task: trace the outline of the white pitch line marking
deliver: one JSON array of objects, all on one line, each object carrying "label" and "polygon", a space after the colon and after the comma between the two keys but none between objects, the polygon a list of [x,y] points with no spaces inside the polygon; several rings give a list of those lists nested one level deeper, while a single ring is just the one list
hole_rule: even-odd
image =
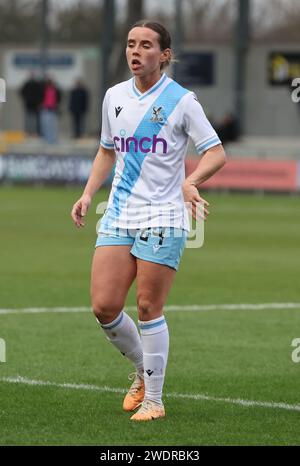
[{"label": "white pitch line marking", "polygon": [[[234,404],[246,407],[255,407],[277,409],[282,409],[292,411],[300,412],[300,405],[296,404],[290,404],[282,402],[248,400],[217,397],[203,394],[191,394],[167,393],[164,396],[168,398],[183,399],[188,399],[198,401],[210,401]],[[30,385],[33,386],[46,386],[58,388],[82,390],[95,391],[110,393],[118,393],[123,394],[127,392],[127,389],[116,388],[105,386],[99,386],[86,384],[66,383],[59,383],[47,381],[29,379],[21,376],[14,377],[1,377],[0,382],[9,383]]]},{"label": "white pitch line marking", "polygon": [[[168,312],[185,311],[199,312],[204,311],[231,310],[254,310],[283,309],[300,309],[300,302],[276,303],[251,303],[229,304],[219,304],[197,305],[198,304],[190,305],[168,305],[164,307],[164,310]],[[6,308],[0,308],[0,315],[15,314],[32,314],[55,313],[84,313],[91,312],[91,307],[38,307],[36,308],[20,308],[16,309]],[[136,311],[136,306],[127,306],[124,308],[128,311]]]}]

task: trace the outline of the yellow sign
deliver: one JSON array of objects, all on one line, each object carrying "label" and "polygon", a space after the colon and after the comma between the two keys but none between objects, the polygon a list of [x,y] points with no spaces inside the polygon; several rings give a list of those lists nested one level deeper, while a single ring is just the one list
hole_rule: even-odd
[{"label": "yellow sign", "polygon": [[285,53],[280,52],[276,53],[271,53],[269,61],[269,83],[273,85],[290,85],[293,79],[300,76],[300,53]]}]

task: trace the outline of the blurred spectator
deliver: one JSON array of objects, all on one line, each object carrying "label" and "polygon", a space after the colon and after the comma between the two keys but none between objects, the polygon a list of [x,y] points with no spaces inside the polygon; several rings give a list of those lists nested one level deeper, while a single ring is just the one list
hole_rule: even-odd
[{"label": "blurred spectator", "polygon": [[69,105],[69,110],[71,114],[72,119],[73,135],[74,138],[80,138],[84,132],[84,122],[86,113],[88,109],[89,101],[89,94],[87,89],[83,84],[82,80],[78,79],[70,94]]},{"label": "blurred spectator", "polygon": [[24,131],[29,135],[36,136],[39,134],[40,130],[39,112],[43,97],[43,92],[42,85],[41,81],[37,80],[35,76],[34,72],[32,72],[29,77],[24,83],[20,90],[20,95],[22,99],[24,108]]},{"label": "blurred spectator", "polygon": [[55,144],[58,139],[58,110],[59,104],[61,100],[61,92],[50,78],[46,78],[43,91],[43,98],[41,108],[41,133],[44,140],[50,144]]},{"label": "blurred spectator", "polygon": [[219,137],[223,144],[236,141],[239,139],[240,133],[238,121],[236,117],[231,113],[227,113],[219,125],[217,123],[214,127]]}]

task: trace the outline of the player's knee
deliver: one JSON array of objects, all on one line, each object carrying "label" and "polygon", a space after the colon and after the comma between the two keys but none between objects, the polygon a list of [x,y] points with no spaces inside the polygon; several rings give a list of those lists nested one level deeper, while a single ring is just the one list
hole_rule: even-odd
[{"label": "player's knee", "polygon": [[138,310],[139,318],[140,320],[145,321],[151,320],[161,315],[162,306],[159,304],[147,298],[143,297],[139,297],[138,300]]},{"label": "player's knee", "polygon": [[117,302],[112,300],[108,301],[101,299],[94,299],[96,300],[92,300],[92,306],[93,312],[95,316],[99,321],[103,323],[107,323],[115,319],[118,314],[122,311],[123,307],[123,303]]}]

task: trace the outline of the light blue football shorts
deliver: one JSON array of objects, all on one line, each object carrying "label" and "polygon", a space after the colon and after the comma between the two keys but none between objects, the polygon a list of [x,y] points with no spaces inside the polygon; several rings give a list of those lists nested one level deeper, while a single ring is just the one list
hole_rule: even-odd
[{"label": "light blue football shorts", "polygon": [[113,228],[99,233],[97,239],[95,247],[104,246],[131,245],[132,247],[130,251],[132,255],[140,259],[168,266],[178,271],[180,261],[185,245],[188,233],[186,230],[170,227],[158,227],[150,228],[140,229],[131,229]]}]

